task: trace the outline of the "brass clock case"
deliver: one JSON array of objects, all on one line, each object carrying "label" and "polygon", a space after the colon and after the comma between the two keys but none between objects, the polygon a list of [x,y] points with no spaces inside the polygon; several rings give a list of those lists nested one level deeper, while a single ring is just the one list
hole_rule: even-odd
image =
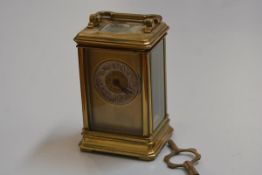
[{"label": "brass clock case", "polygon": [[79,145],[82,151],[96,151],[130,156],[139,158],[145,160],[153,160],[171,136],[173,130],[170,126],[166,105],[166,82],[165,59],[165,36],[169,27],[162,21],[162,17],[158,15],[147,15],[119,13],[104,11],[90,15],[90,19],[87,27],[77,34],[74,40],[76,41],[78,49],[81,90],[83,117],[82,139]]}]

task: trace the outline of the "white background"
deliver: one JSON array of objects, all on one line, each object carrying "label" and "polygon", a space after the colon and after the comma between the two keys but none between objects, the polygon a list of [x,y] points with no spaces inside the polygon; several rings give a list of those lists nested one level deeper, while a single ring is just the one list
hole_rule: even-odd
[{"label": "white background", "polygon": [[15,1],[1,0],[0,5],[0,134],[0,174],[5,175],[47,175],[70,175],[74,174],[83,175],[99,175],[148,174],[152,175],[167,174],[185,174],[182,170],[168,170],[162,160],[164,155],[170,151],[166,146],[154,162],[147,162],[131,159],[100,154],[81,153],[78,148],[82,123],[80,92],[78,72],[77,52],[73,38],[79,31],[87,25],[89,14],[101,10],[108,10],[120,12],[147,13],[154,13],[161,14],[170,27],[167,39],[168,107],[172,126],[176,129],[173,138],[180,147],[197,147],[202,154],[202,159],[196,167],[201,174],[214,175],[234,175],[261,174],[262,152],[262,20],[262,1],[244,0],[168,0],[157,1],[149,0],[111,1],[107,0],[101,1],[32,1]]}]

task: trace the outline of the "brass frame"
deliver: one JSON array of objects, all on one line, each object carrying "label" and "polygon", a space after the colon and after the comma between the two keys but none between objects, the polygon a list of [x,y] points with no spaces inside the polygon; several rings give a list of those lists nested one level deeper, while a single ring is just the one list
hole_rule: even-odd
[{"label": "brass frame", "polygon": [[[169,125],[168,113],[166,114],[163,120],[158,127],[154,131],[153,126],[152,105],[151,82],[151,78],[150,51],[159,41],[165,37],[168,26],[161,21],[162,17],[151,15],[146,16],[136,15],[131,15],[131,20],[142,20],[147,27],[147,19],[150,18],[155,22],[157,21],[157,26],[153,27],[149,34],[144,34],[146,35],[145,39],[141,45],[136,43],[142,43],[138,40],[134,41],[128,40],[121,44],[117,42],[113,43],[107,43],[108,39],[104,39],[100,40],[92,36],[91,39],[85,36],[78,34],[75,40],[78,43],[79,67],[81,90],[83,117],[83,122],[82,139],[79,144],[81,151],[96,151],[130,156],[145,160],[154,160],[155,158],[162,148],[172,135],[173,130]],[[141,69],[142,91],[141,89],[142,97],[142,112],[143,132],[142,136],[135,136],[124,134],[118,134],[105,132],[91,131],[89,128],[89,122],[88,95],[88,82],[86,82],[84,60],[84,47],[96,47],[114,49],[116,48],[121,49],[132,50],[140,53],[141,61]],[[101,19],[101,13],[99,13],[98,17],[90,16],[90,21],[88,28],[96,27]],[[102,14],[111,14],[114,18],[123,20],[128,17],[128,14],[119,13],[119,14],[110,12],[107,13],[103,12]],[[167,100],[166,95],[166,80],[164,80],[165,86],[165,105]],[[119,38],[119,42],[123,41],[123,38]],[[144,33],[148,33],[146,27]],[[154,20],[154,16],[158,19]],[[164,73],[165,77],[166,79],[166,73]],[[138,37],[134,39],[140,38]]]}]

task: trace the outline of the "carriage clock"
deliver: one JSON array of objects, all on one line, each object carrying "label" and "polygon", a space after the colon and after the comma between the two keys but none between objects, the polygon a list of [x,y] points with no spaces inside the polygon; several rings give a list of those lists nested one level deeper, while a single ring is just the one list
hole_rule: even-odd
[{"label": "carriage clock", "polygon": [[78,33],[74,39],[77,44],[79,59],[80,78],[83,116],[83,120],[82,139],[79,144],[81,151],[96,151],[130,156],[145,160],[153,160],[171,136],[173,130],[169,125],[169,121],[166,104],[166,81],[165,58],[165,37],[167,33],[168,27],[166,23],[162,21],[162,17],[158,15],[147,15],[120,13],[105,11],[90,15],[88,26]]}]

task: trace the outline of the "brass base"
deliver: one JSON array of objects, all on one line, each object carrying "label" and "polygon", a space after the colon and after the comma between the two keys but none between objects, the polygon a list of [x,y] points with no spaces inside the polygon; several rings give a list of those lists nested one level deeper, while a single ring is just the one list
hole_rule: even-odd
[{"label": "brass base", "polygon": [[162,148],[169,139],[171,137],[173,129],[169,125],[169,120],[167,119],[162,122],[162,123],[150,137],[142,137],[122,135],[113,134],[105,133],[90,131],[83,131],[83,137],[79,145],[81,151],[95,151],[122,155],[134,157],[144,160],[154,160],[159,153]]}]

